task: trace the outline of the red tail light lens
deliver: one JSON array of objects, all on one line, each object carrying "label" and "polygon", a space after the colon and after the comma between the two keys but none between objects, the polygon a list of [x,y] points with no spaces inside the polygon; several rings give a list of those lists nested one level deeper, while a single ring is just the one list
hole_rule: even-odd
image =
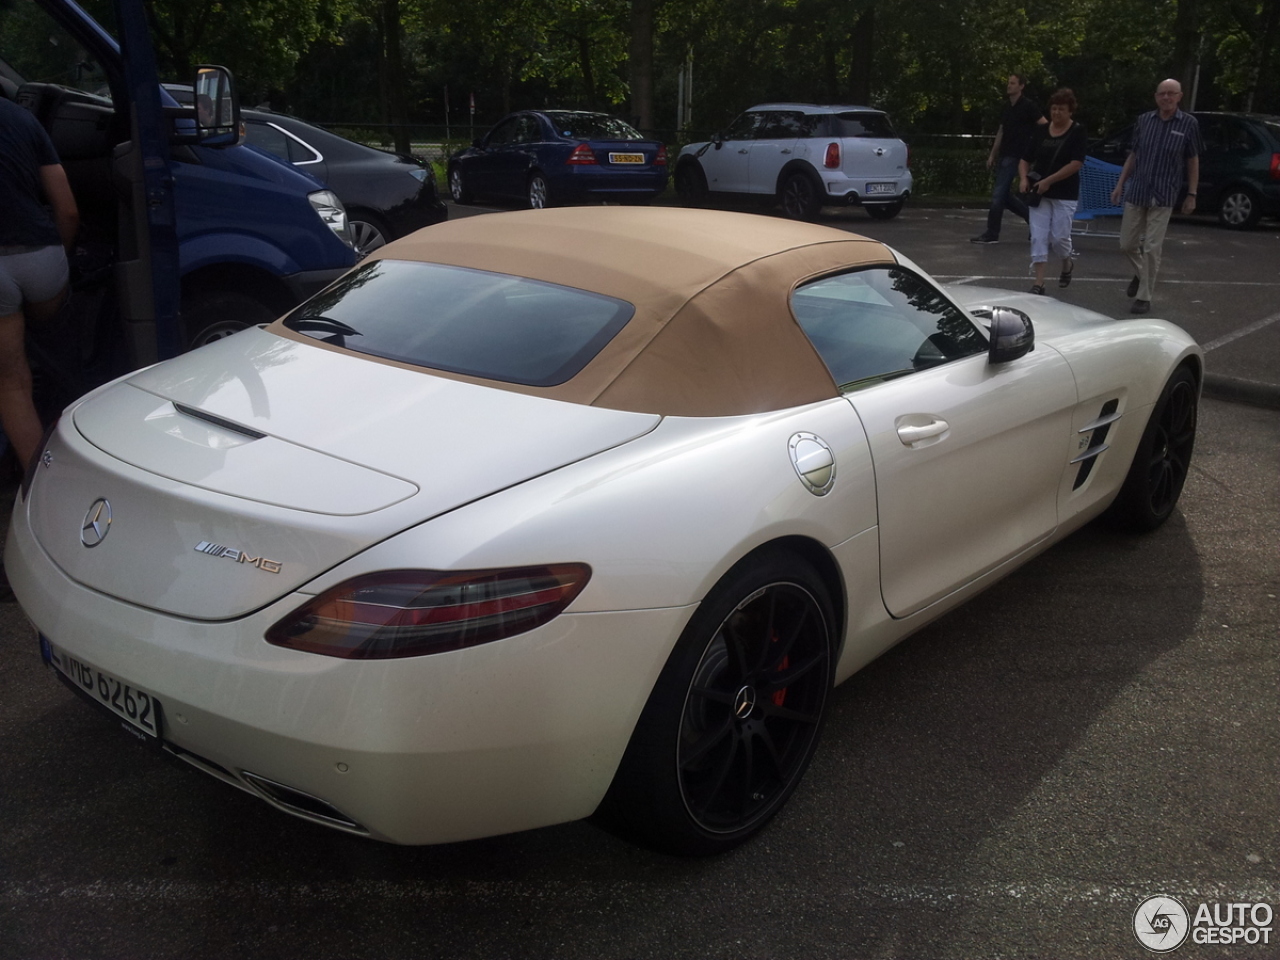
[{"label": "red tail light lens", "polygon": [[1272,156],[1269,171],[1270,179],[1280,181],[1280,153],[1274,153]]},{"label": "red tail light lens", "polygon": [[654,163],[654,165],[666,165],[668,161],[667,158],[667,149],[665,145],[661,145],[657,153]]},{"label": "red tail light lens", "polygon": [[463,571],[394,570],[356,577],[324,592],[266,631],[267,642],[279,646],[345,659],[386,659],[429,655],[495,641],[529,631],[555,618],[576,598],[590,578],[591,570],[586,564],[572,563],[510,569]]},{"label": "red tail light lens", "polygon": [[573,151],[565,163],[572,165],[593,165],[598,163],[593,151],[587,143],[580,143]]},{"label": "red tail light lens", "polygon": [[833,169],[841,167],[841,157],[840,144],[837,142],[832,142],[827,145],[824,158],[824,167]]}]

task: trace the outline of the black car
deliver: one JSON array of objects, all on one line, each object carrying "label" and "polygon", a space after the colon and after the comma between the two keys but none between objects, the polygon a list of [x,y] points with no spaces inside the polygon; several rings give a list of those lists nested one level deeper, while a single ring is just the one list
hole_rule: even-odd
[{"label": "black car", "polygon": [[[1222,225],[1235,229],[1253,228],[1263,216],[1280,217],[1280,117],[1272,115],[1198,111],[1193,114],[1199,121],[1205,152],[1201,155],[1197,206],[1202,212],[1215,213]],[[1089,154],[1110,163],[1123,164],[1133,129],[1132,125],[1092,144]]]},{"label": "black car", "polygon": [[501,120],[484,136],[448,160],[449,191],[456,202],[467,203],[478,197],[518,200],[533,208],[602,200],[646,204],[665,190],[668,179],[667,152],[663,142],[647,139],[626,122],[606,114],[586,111],[547,110],[518,112]]},{"label": "black car", "polygon": [[353,246],[361,257],[391,240],[447,219],[447,207],[438,194],[432,167],[418,159],[365,146],[288,115],[254,109],[241,111],[246,125],[246,142],[293,164],[297,168],[309,172],[336,193],[346,207]]}]

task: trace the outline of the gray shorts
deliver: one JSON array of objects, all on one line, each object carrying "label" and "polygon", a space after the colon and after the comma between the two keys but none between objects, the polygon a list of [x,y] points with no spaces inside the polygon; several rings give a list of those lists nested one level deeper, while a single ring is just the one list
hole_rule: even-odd
[{"label": "gray shorts", "polygon": [[45,247],[26,248],[0,247],[0,316],[6,316],[20,312],[24,302],[41,302],[54,299],[69,282],[69,267],[64,248],[58,244]]}]

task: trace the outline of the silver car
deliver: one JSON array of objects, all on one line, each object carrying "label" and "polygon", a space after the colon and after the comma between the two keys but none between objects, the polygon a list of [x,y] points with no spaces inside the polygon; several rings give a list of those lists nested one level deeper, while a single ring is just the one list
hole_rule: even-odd
[{"label": "silver car", "polygon": [[724,133],[707,142],[689,144],[680,151],[675,170],[676,190],[686,206],[703,206],[713,195],[766,197],[779,203],[787,217],[812,221],[823,206],[862,205],[874,219],[889,219],[899,214],[913,187],[907,145],[896,136],[885,112],[861,106],[778,103],[755,106],[739,116]]}]

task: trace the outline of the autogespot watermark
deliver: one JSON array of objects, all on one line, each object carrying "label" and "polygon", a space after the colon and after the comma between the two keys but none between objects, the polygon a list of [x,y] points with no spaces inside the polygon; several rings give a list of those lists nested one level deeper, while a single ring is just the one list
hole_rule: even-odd
[{"label": "autogespot watermark", "polygon": [[1138,904],[1133,917],[1133,931],[1139,942],[1152,953],[1168,953],[1178,948],[1189,938],[1197,944],[1256,945],[1270,944],[1274,910],[1268,903],[1200,903],[1193,915],[1177,897],[1156,894]]}]

